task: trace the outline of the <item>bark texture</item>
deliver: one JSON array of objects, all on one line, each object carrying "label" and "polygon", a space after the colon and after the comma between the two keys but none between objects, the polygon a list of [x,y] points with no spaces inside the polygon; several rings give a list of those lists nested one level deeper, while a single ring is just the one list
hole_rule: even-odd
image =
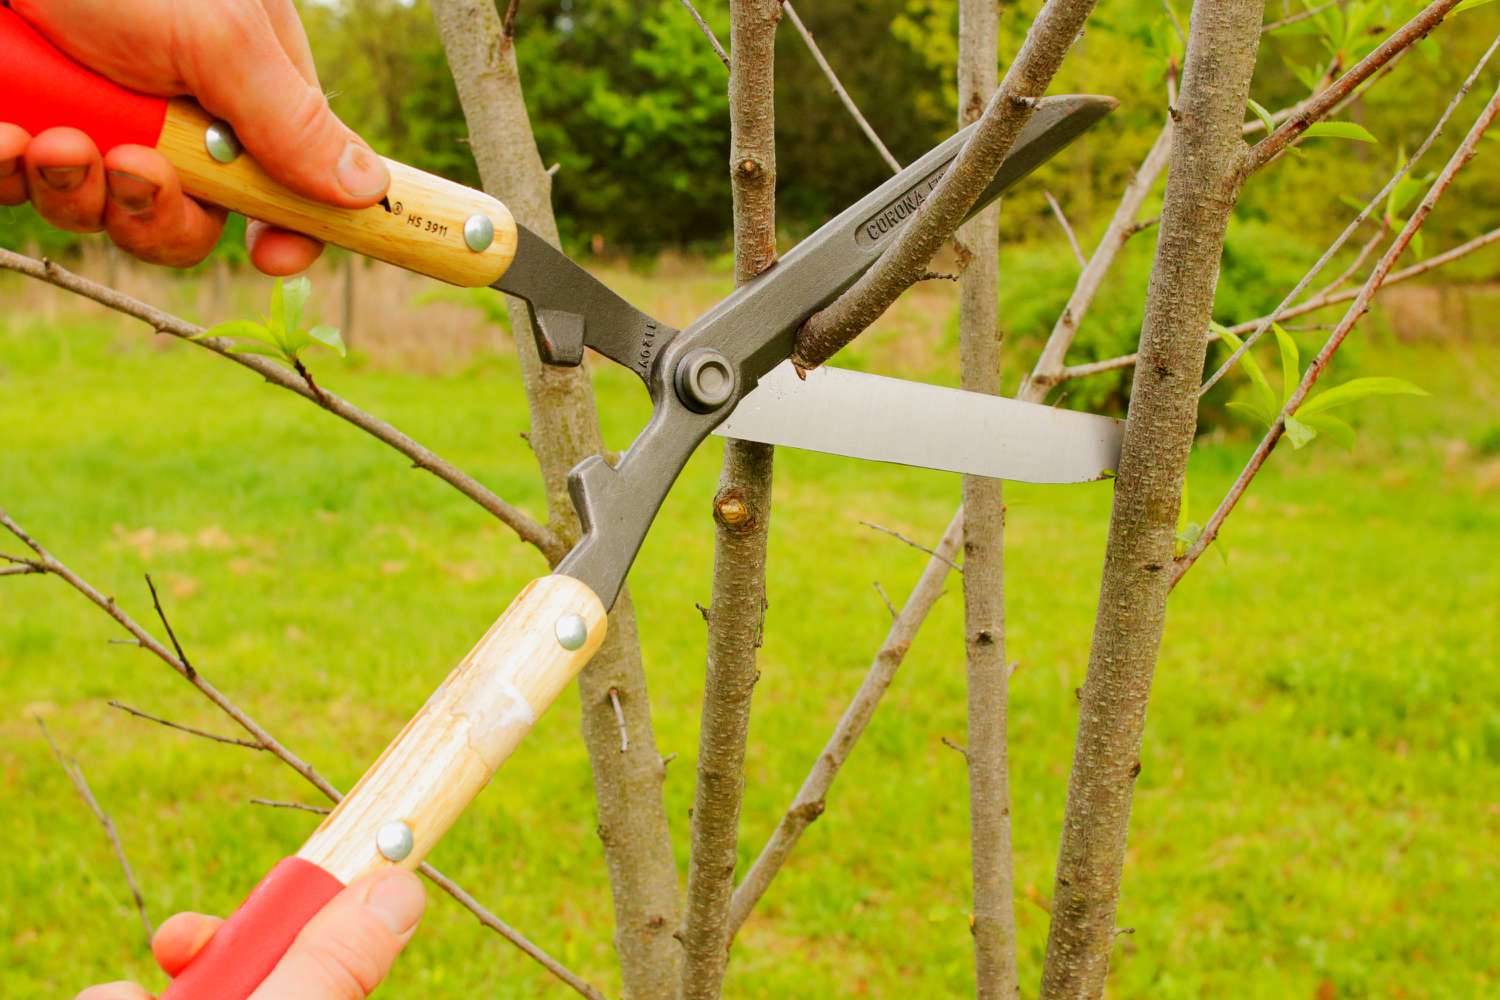
[{"label": "bark texture", "polygon": [[805,370],[819,366],[882,315],[898,296],[924,275],[934,254],[952,237],[975,201],[994,177],[1082,29],[1096,0],[1049,0],[1039,12],[1019,53],[980,118],[982,123],[966,143],[943,178],[896,241],[868,271],[828,307],[810,317],[798,335],[793,360]]},{"label": "bark texture", "polygon": [[[644,999],[670,996],[675,989],[682,950],[673,936],[680,917],[678,882],[662,792],[664,769],[654,736],[634,613],[628,591],[623,591],[611,614],[606,642],[579,677],[583,735],[591,759],[601,840],[608,866],[616,920],[615,943],[627,997]],[[487,191],[504,200],[519,221],[556,245],[558,234],[550,200],[551,182],[538,152],[524,104],[515,51],[494,4],[485,0],[434,0],[432,6],[470,130],[470,142]],[[593,393],[584,370],[542,366],[522,302],[511,300],[510,315],[531,413],[531,441],[544,477],[552,530],[571,545],[581,530],[567,491],[567,474],[580,460],[602,450]],[[630,737],[623,752],[610,691],[616,692]]]},{"label": "bark texture", "polygon": [[[1008,671],[1005,648],[1003,483],[998,480],[967,476],[963,480],[965,643],[967,667],[967,766],[970,804],[973,937],[977,996],[983,1000],[1012,1000],[1018,995],[1007,749]],[[972,255],[960,278],[960,361],[962,389],[992,394],[1000,393],[1000,333],[998,321],[998,205],[993,205],[959,230],[959,240]],[[992,0],[960,0],[958,52],[959,127],[978,120],[997,85],[998,11]]]},{"label": "bark texture", "polygon": [[[708,623],[707,664],[691,839],[681,992],[683,1000],[716,1000],[721,994],[731,936],[728,920],[735,874],[749,719],[766,606],[765,580],[774,449],[766,444],[728,440],[715,505],[715,563]],[[772,266],[776,261],[775,199],[774,42],[781,11],[778,0],[732,0],[731,11],[729,102],[732,128],[730,170],[733,197],[736,280],[742,284]]]},{"label": "bark texture", "polygon": [[1041,996],[1045,998],[1092,998],[1102,995],[1115,935],[1115,919],[1134,781],[1141,770],[1139,757],[1149,689],[1163,629],[1172,568],[1175,522],[1197,416],[1197,392],[1205,358],[1208,326],[1227,223],[1246,169],[1247,149],[1240,133],[1264,15],[1261,0],[1199,0],[1193,12],[1159,239],[1147,299],[1138,367],[1125,432],[1087,678],[1080,694],[1080,719],[1063,826]]}]

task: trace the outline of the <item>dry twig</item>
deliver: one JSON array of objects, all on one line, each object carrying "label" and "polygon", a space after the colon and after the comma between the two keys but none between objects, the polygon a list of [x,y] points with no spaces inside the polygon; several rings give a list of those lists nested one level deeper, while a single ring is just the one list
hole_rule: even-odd
[{"label": "dry twig", "polygon": [[724,49],[711,28],[690,0],[680,0],[683,6],[693,18],[711,45],[717,55],[727,70],[731,68],[730,58]]},{"label": "dry twig", "polygon": [[806,26],[789,0],[783,0],[782,9],[802,39],[836,95],[847,111],[893,173],[899,173],[902,166],[881,139],[842,84],[816,42],[812,33]]},{"label": "dry twig", "polygon": [[[155,716],[115,700],[109,700],[108,705],[132,716],[207,740],[224,744],[237,746],[257,751],[263,751],[267,749],[264,745],[256,741],[223,736]],[[136,641],[130,645],[140,645]]]}]

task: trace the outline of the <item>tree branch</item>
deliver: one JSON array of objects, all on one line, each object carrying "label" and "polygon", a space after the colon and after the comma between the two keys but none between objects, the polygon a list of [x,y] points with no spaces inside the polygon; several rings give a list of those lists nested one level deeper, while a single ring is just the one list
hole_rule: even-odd
[{"label": "tree branch", "polygon": [[1309,101],[1274,132],[1252,148],[1245,164],[1246,173],[1257,170],[1268,163],[1303,133],[1308,126],[1327,116],[1364,81],[1398,55],[1426,36],[1462,0],[1434,0],[1341,77]]},{"label": "tree branch", "polygon": [[1327,368],[1333,355],[1368,309],[1374,296],[1409,243],[1458,174],[1476,154],[1479,142],[1500,111],[1500,88],[1497,88],[1462,142],[1371,273],[1286,402],[1279,416],[1264,436],[1239,476],[1206,524],[1200,536],[1175,563],[1171,581],[1174,586],[1212,542],[1285,432],[1285,422],[1305,401],[1312,388]]},{"label": "tree branch", "polygon": [[204,329],[141,301],[72,273],[49,260],[38,260],[0,248],[0,267],[55,285],[121,313],[141,320],[156,330],[194,344],[255,372],[267,381],[307,399],[401,453],[418,469],[423,469],[452,486],[510,528],[517,536],[543,553],[553,563],[567,551],[552,532],[466,474],[390,424],[331,393],[313,390],[296,374],[270,359],[235,351],[231,339],[204,336]]},{"label": "tree branch", "polygon": [[[726,443],[715,507],[715,555],[708,627],[707,663],[691,834],[687,900],[682,939],[684,957],[680,995],[685,1000],[719,1000],[732,936],[728,921],[734,885],[749,720],[766,609],[766,562],[771,513],[774,448],[765,444],[730,439]],[[776,259],[775,195],[776,163],[774,102],[775,36],[781,13],[779,0],[730,0],[732,66],[729,87],[736,279],[742,285],[772,266]]]},{"label": "tree branch", "polygon": [[889,630],[866,675],[778,825],[734,893],[730,905],[728,927],[731,938],[737,933],[786,862],[805,829],[823,813],[827,794],[893,680],[921,626],[940,596],[962,536],[962,510],[953,518]]},{"label": "tree branch", "polygon": [[1261,29],[1263,34],[1268,34],[1278,30],[1312,18],[1333,7],[1347,4],[1348,0],[1327,0],[1329,1],[1316,6],[1265,24]]},{"label": "tree branch", "polygon": [[798,333],[793,359],[800,368],[810,369],[824,362],[883,314],[903,291],[922,277],[936,251],[955,233],[967,213],[998,170],[1094,7],[1095,0],[1051,0],[1040,10],[1023,45],[973,133],[944,176],[888,251],[831,305],[810,317]]},{"label": "tree branch", "polygon": [[1077,237],[1061,206],[1050,191],[1044,191],[1044,195],[1048,204],[1067,240],[1076,260],[1081,268],[1087,267],[1087,260],[1083,253]]},{"label": "tree branch", "polygon": [[1192,17],[1161,224],[1141,335],[1142,368],[1135,381],[1123,441],[1086,680],[1080,693],[1077,735],[1056,871],[1053,909],[1040,994],[1042,1000],[1101,996],[1114,943],[1120,878],[1151,680],[1162,636],[1181,489],[1196,427],[1198,382],[1206,352],[1206,337],[1226,228],[1239,192],[1246,152],[1241,130],[1263,22],[1261,0],[1197,0]]},{"label": "tree branch", "polygon": [[812,33],[805,25],[789,0],[783,0],[782,7],[789,20],[802,39],[833,90],[847,111],[893,173],[899,173],[903,166],[890,151],[867,120],[842,84],[816,42]]},{"label": "tree branch", "polygon": [[690,0],[681,0],[682,4],[693,18],[707,39],[727,71],[731,68],[730,58],[718,40],[712,29]]},{"label": "tree branch", "polygon": [[[37,563],[45,572],[58,577],[113,619],[132,636],[140,647],[150,652],[183,677],[220,710],[249,734],[257,743],[335,803],[342,798],[341,793],[315,769],[285,746],[195,670],[191,668],[121,609],[112,598],[107,597],[55,558],[0,509],[0,524],[37,554]],[[588,1000],[605,1000],[604,995],[558,962],[488,910],[472,896],[429,864],[424,863],[418,871],[470,911],[483,925],[499,934]]]},{"label": "tree branch", "polygon": [[103,828],[124,875],[145,933],[147,947],[154,932],[142,893],[111,817],[105,812],[94,795],[79,764],[65,757],[41,717],[37,717],[35,721],[58,763],[73,785],[78,794]]},{"label": "tree branch", "polygon": [[237,746],[257,751],[263,751],[267,749],[262,743],[255,741],[223,736],[155,716],[115,700],[109,700],[108,705],[132,716],[210,741]]}]

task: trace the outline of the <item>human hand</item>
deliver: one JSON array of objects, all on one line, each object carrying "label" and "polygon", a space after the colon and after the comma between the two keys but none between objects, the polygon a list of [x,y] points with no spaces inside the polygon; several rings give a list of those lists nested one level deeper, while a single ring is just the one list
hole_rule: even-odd
[{"label": "human hand", "polygon": [[[360,879],[333,898],[304,928],[273,971],[248,1000],[364,1000],[386,976],[395,957],[411,937],[425,907],[425,893],[419,877],[400,869],[389,869]],[[175,976],[186,967],[222,923],[220,919],[192,912],[174,915],[159,928],[151,943],[156,961],[168,975]],[[75,1000],[151,1000],[150,994],[138,985],[126,981],[87,988]]]},{"label": "human hand", "polygon": [[[389,186],[389,174],[379,157],[333,114],[319,84],[307,37],[291,0],[9,0],[11,8],[77,61],[126,87],[157,96],[192,95],[208,112],[231,123],[247,151],[276,179],[303,196],[338,207],[363,208],[379,202]],[[17,205],[29,200],[48,223],[75,232],[106,231],[119,247],[148,262],[189,267],[207,256],[220,236],[226,213],[185,196],[173,167],[158,153],[144,146],[120,146],[103,155],[81,130],[57,127],[32,137],[16,125],[0,122],[0,205]],[[318,257],[322,245],[307,237],[252,222],[247,237],[252,262],[266,274],[285,275],[302,271]]]}]

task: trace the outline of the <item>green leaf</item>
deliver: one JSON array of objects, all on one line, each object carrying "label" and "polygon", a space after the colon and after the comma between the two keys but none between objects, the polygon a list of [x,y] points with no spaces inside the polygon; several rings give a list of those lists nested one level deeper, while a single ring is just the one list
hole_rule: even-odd
[{"label": "green leaf", "polygon": [[1377,396],[1406,395],[1429,396],[1425,390],[1406,380],[1388,376],[1378,376],[1354,379],[1317,395],[1305,402],[1298,412],[1304,418],[1363,399]]},{"label": "green leaf", "polygon": [[267,328],[277,343],[282,342],[282,335],[285,329],[284,318],[284,289],[283,280],[279,277],[274,280],[271,296],[269,316],[265,317]]},{"label": "green leaf", "polygon": [[1453,9],[1452,13],[1459,13],[1479,7],[1493,1],[1491,0],[1465,0]]},{"label": "green leaf", "polygon": [[1311,125],[1303,132],[1303,138],[1334,138],[1373,143],[1378,143],[1377,138],[1364,127],[1352,122],[1319,122]]},{"label": "green leaf", "polygon": [[1287,437],[1295,449],[1300,449],[1316,437],[1317,431],[1311,426],[1295,417],[1290,415],[1285,418],[1284,423]]},{"label": "green leaf", "polygon": [[310,295],[311,288],[309,279],[304,276],[285,283],[282,289],[283,304],[282,309],[283,328],[288,331],[299,330],[301,326],[304,307]]},{"label": "green leaf", "polygon": [[1247,103],[1249,107],[1255,114],[1263,124],[1268,135],[1275,131],[1275,125],[1271,114],[1265,107],[1253,99],[1249,99]]},{"label": "green leaf", "polygon": [[1268,426],[1273,423],[1277,415],[1277,411],[1267,411],[1262,405],[1236,400],[1226,404],[1228,409],[1234,412],[1239,413],[1247,417],[1257,426]]},{"label": "green leaf", "polygon": [[1352,426],[1340,418],[1328,413],[1322,413],[1309,416],[1299,413],[1297,418],[1300,422],[1322,434],[1335,440],[1347,448],[1353,448],[1357,433]]},{"label": "green leaf", "polygon": [[[1272,415],[1263,422],[1269,423],[1280,410],[1277,397],[1257,362],[1250,351],[1245,351],[1240,358],[1240,364],[1244,368],[1254,387],[1257,399],[1250,412],[1258,414],[1268,412]],[[1244,342],[1225,328],[1216,324],[1220,337],[1236,351],[1242,347]]]},{"label": "green leaf", "polygon": [[1280,353],[1283,383],[1282,406],[1286,405],[1299,382],[1301,373],[1299,351],[1293,338],[1278,323],[1273,323],[1272,328],[1277,340]]},{"label": "green leaf", "polygon": [[235,353],[260,355],[272,358],[290,364],[293,359],[286,354],[278,345],[271,343],[259,343],[251,342],[237,344],[230,349]]},{"label": "green leaf", "polygon": [[347,349],[339,329],[328,325],[316,325],[307,334],[314,340],[332,349],[341,357],[347,357]]},{"label": "green leaf", "polygon": [[270,343],[274,342],[265,326],[250,320],[234,320],[218,324],[206,330],[195,339],[201,339],[205,337],[219,337],[254,340]]}]

